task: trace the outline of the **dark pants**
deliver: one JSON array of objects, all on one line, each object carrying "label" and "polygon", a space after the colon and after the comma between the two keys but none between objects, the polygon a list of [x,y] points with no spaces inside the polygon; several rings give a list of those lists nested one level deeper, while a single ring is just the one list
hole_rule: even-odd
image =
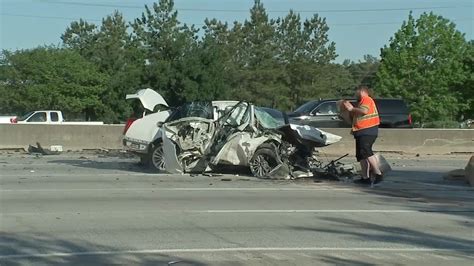
[{"label": "dark pants", "polygon": [[377,137],[376,135],[363,135],[361,136],[357,136],[355,137],[356,143],[356,157],[358,162],[359,162],[368,158],[374,155],[372,148],[373,145]]}]

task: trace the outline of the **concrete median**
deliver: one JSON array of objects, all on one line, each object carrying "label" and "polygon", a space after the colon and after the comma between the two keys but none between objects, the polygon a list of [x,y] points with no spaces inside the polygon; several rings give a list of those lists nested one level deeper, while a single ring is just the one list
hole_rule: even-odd
[{"label": "concrete median", "polygon": [[[380,129],[379,136],[374,146],[374,151],[385,152],[397,152],[407,154],[439,154],[462,153],[474,153],[474,130],[466,129]],[[344,137],[341,141],[328,147],[324,148],[325,152],[337,154],[344,153],[354,154],[354,138],[350,133],[350,129],[326,129],[324,130]]]},{"label": "concrete median", "polygon": [[[64,150],[104,149],[122,149],[122,143],[121,142],[124,125],[18,125],[4,124],[0,126],[0,149],[16,149],[21,148],[25,149],[31,144],[40,143],[45,147],[52,145],[62,145]],[[461,153],[474,153],[474,130],[462,129],[381,129],[379,138],[376,143],[374,149],[381,152],[398,152],[408,154],[438,154]],[[322,149],[325,153],[332,154],[354,153],[354,142],[353,138],[349,133],[349,129],[341,128],[336,129],[324,129],[324,130],[344,137],[340,142]]]},{"label": "concrete median", "polygon": [[62,145],[65,151],[70,150],[74,151],[88,149],[121,149],[121,144],[122,134],[124,127],[123,125],[40,125],[4,124],[0,126],[0,149],[26,149],[31,144],[38,142],[45,148],[51,145]]}]

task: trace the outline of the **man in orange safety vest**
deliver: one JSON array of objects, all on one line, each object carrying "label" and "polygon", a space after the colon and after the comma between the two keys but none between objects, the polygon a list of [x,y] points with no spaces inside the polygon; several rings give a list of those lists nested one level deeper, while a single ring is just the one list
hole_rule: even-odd
[{"label": "man in orange safety vest", "polygon": [[[358,162],[360,162],[362,171],[362,179],[354,181],[357,183],[379,183],[383,177],[379,167],[378,161],[373,152],[372,147],[378,135],[378,129],[380,122],[378,111],[375,102],[369,95],[369,91],[368,87],[364,85],[359,85],[356,90],[356,95],[358,103],[355,108],[350,102],[346,101],[343,103],[345,108],[349,111],[352,117],[352,133],[355,139],[356,145],[356,157]],[[371,172],[372,174],[372,182],[371,181]]]}]

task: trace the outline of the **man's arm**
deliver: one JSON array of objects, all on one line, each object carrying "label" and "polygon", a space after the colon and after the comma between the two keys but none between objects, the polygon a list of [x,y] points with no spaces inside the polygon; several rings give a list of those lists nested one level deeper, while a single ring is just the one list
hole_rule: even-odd
[{"label": "man's arm", "polygon": [[356,114],[365,115],[368,113],[368,109],[364,108],[353,107],[350,111],[349,109],[349,111]]},{"label": "man's arm", "polygon": [[347,110],[352,113],[356,114],[365,115],[368,113],[369,109],[369,108],[364,105],[363,105],[360,107],[354,107],[351,103],[347,102],[344,102],[344,104]]}]

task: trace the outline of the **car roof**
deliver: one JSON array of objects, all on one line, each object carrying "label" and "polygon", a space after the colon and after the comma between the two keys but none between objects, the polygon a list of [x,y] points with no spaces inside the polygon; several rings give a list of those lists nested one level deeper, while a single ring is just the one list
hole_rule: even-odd
[{"label": "car roof", "polygon": [[[402,108],[402,112],[409,113],[409,109],[407,104],[403,99],[393,98],[376,98],[374,99],[380,111],[386,113],[394,113],[393,109],[396,105],[396,108]],[[310,103],[314,105],[314,106],[310,108],[316,108],[316,105],[325,104],[323,103],[332,102],[336,102],[342,100],[340,99],[333,98],[329,99],[325,99],[315,100],[309,101],[299,107]],[[356,99],[354,98],[346,98],[346,100],[352,101],[356,101]],[[401,111],[399,110],[398,109],[397,113]]]},{"label": "car roof", "polygon": [[[322,102],[333,101],[337,101],[342,100],[339,98],[332,98],[328,99],[312,100],[310,101],[312,102]],[[395,101],[404,101],[403,99],[395,98],[375,98],[373,99],[379,101],[381,100],[386,101],[384,100]],[[356,100],[356,99],[352,97],[353,98],[344,98],[347,100]]]}]

